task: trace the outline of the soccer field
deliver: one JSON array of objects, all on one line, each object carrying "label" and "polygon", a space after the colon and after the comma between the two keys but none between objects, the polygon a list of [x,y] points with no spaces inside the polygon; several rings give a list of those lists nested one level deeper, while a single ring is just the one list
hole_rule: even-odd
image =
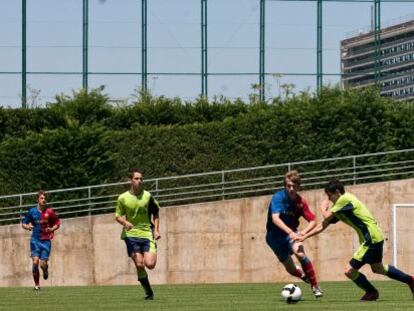
[{"label": "soccer field", "polygon": [[164,285],[154,286],[155,294],[155,301],[144,301],[142,288],[135,286],[60,287],[44,287],[41,292],[35,292],[30,288],[0,288],[0,310],[133,310],[227,310],[328,310],[332,311],[341,310],[414,310],[414,302],[408,287],[397,282],[374,282],[380,292],[380,297],[379,301],[362,303],[357,300],[364,294],[350,282],[326,282],[321,284],[325,294],[324,298],[317,300],[313,297],[306,283],[297,283],[304,291],[303,300],[296,304],[290,306],[280,299],[280,291],[283,284],[219,284],[197,285]]}]

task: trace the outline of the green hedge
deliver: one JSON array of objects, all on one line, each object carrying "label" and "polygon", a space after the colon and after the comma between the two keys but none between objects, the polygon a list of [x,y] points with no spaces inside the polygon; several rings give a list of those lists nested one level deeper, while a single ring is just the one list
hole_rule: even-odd
[{"label": "green hedge", "polygon": [[[201,99],[193,103],[182,103],[177,99],[141,97],[142,102],[118,108],[109,105],[105,96],[98,90],[88,94],[81,92],[71,97],[59,97],[57,102],[41,110],[17,110],[30,116],[36,115],[36,122],[28,122],[36,127],[19,129],[14,137],[9,131],[0,143],[0,188],[2,194],[26,192],[40,188],[51,189],[97,184],[125,180],[127,170],[138,165],[143,168],[147,177],[158,177],[314,159],[401,149],[414,147],[414,114],[410,104],[380,97],[375,89],[342,91],[336,88],[327,88],[316,94],[302,93],[282,101],[278,99],[269,103],[245,104],[239,100],[233,103],[223,99],[220,106],[219,102],[211,103]],[[56,115],[55,123],[40,123],[42,111],[47,116]]]}]

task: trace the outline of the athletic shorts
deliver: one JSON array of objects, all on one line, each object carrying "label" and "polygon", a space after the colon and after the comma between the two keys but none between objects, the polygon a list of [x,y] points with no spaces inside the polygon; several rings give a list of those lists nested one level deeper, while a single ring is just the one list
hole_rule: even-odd
[{"label": "athletic shorts", "polygon": [[30,245],[31,251],[31,257],[37,257],[41,260],[48,260],[51,250],[51,240],[47,240],[31,239]]},{"label": "athletic shorts", "polygon": [[273,251],[274,253],[277,257],[280,262],[285,262],[288,258],[289,256],[293,254],[292,248],[293,242],[288,235],[279,235],[269,234],[269,232],[266,236],[266,242]]},{"label": "athletic shorts", "polygon": [[361,244],[357,251],[353,254],[353,258],[350,260],[350,264],[353,268],[357,270],[366,264],[373,264],[382,262],[383,256],[383,241],[373,244],[364,244],[366,243]]},{"label": "athletic shorts", "polygon": [[154,254],[158,253],[157,252],[156,244],[153,238],[144,238],[126,237],[124,240],[126,244],[128,256],[131,257],[133,253],[139,253],[144,254],[142,253],[149,252]]}]

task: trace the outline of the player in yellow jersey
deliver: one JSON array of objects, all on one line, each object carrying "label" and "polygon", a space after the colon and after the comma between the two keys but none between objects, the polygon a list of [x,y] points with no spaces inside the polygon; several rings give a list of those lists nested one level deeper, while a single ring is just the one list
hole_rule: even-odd
[{"label": "player in yellow jersey", "polygon": [[159,205],[156,199],[147,191],[143,189],[143,175],[140,169],[134,169],[130,174],[130,189],[119,196],[117,202],[115,216],[117,222],[123,226],[121,238],[125,241],[128,255],[133,261],[136,267],[138,279],[146,292],[145,300],[154,300],[154,294],[149,281],[146,269],[155,269],[157,258],[156,240],[160,239],[159,228]]},{"label": "player in yellow jersey", "polygon": [[[360,301],[374,301],[378,299],[379,295],[378,291],[359,270],[364,264],[369,264],[374,273],[385,275],[392,279],[402,282],[408,285],[414,298],[414,278],[395,267],[391,265],[384,265],[382,261],[383,257],[383,248],[384,236],[378,224],[366,206],[353,195],[345,191],[344,185],[338,180],[332,180],[325,186],[325,192],[328,198],[321,206],[321,210],[324,220],[321,224],[317,225],[314,229],[296,240],[302,241],[321,232],[331,224],[340,220],[350,226],[357,232],[360,242],[360,246],[354,254],[345,271],[345,275],[359,287],[365,291]],[[333,203],[332,207],[330,207],[329,201]]]}]

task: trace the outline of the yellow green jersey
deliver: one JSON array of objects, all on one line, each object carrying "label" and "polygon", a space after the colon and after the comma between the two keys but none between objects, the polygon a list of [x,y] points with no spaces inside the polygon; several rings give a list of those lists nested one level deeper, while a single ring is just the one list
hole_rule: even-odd
[{"label": "yellow green jersey", "polygon": [[118,197],[115,214],[115,217],[124,216],[127,221],[131,223],[134,227],[128,231],[123,228],[121,235],[122,240],[126,237],[143,238],[153,239],[153,227],[152,216],[158,216],[159,210],[159,205],[156,199],[152,196],[150,192],[143,190],[140,194],[136,195],[133,194],[129,191],[124,192]]},{"label": "yellow green jersey", "polygon": [[334,205],[332,206],[331,211],[335,216],[333,223],[336,220],[340,220],[354,228],[358,235],[360,243],[373,244],[380,242],[384,240],[383,234],[378,224],[366,206],[353,195],[347,192],[340,196]]}]

